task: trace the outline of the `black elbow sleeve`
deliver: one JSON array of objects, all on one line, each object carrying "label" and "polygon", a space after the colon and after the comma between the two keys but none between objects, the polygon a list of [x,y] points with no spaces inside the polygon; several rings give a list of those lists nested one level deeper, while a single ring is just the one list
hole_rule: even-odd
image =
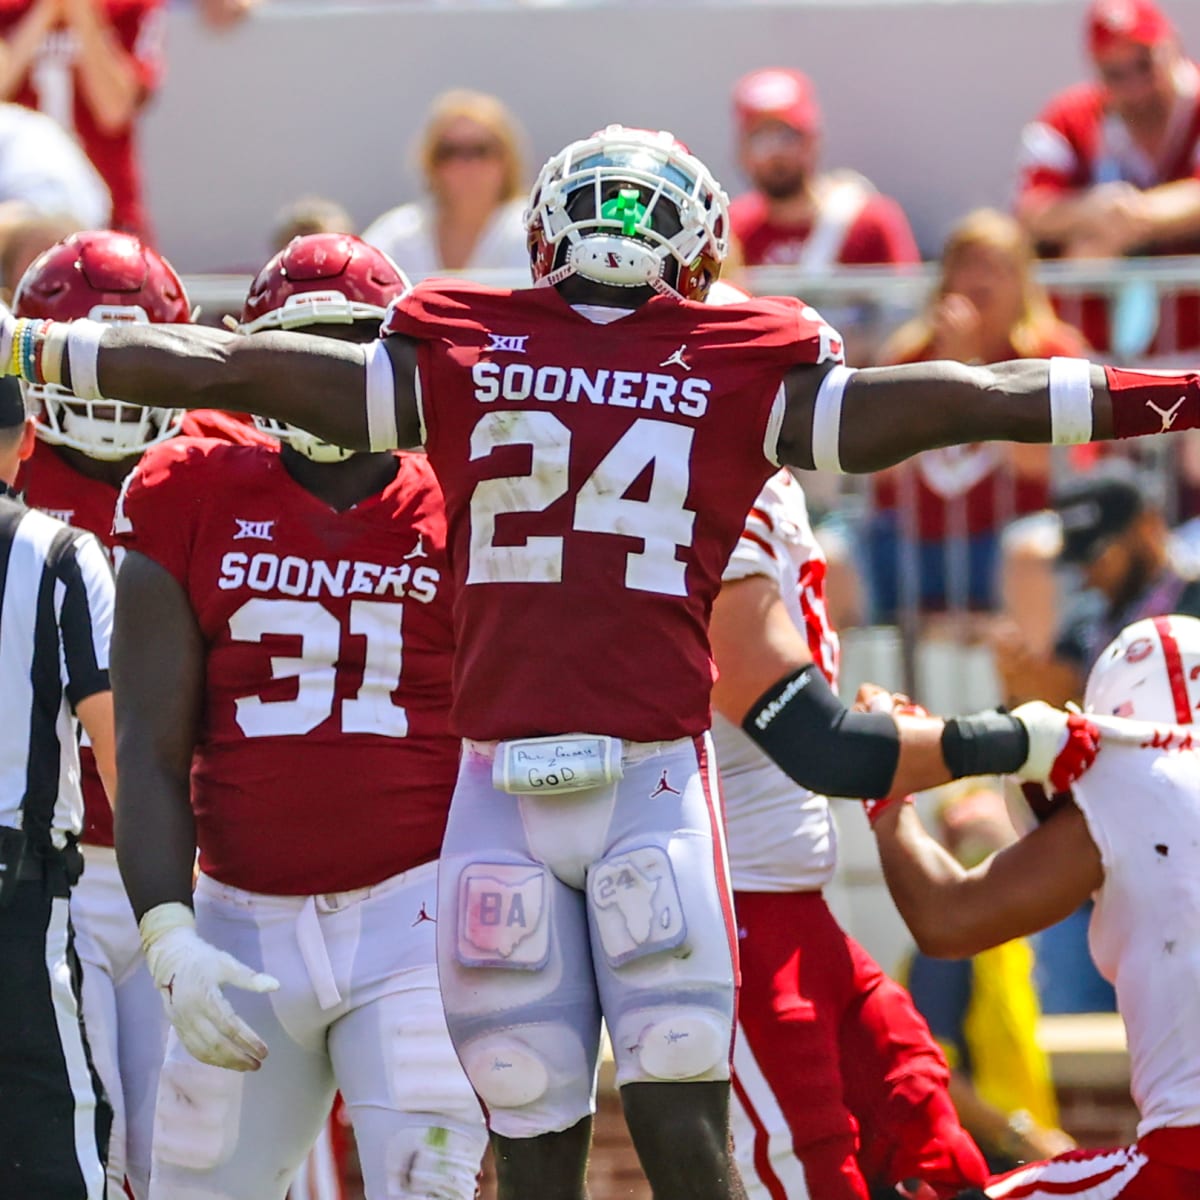
[{"label": "black elbow sleeve", "polygon": [[811,663],[778,682],[754,703],[741,725],[744,731],[791,779],[814,792],[840,797],[875,798],[886,796],[891,789],[899,757],[900,745],[898,728],[891,714],[851,712],[840,702],[816,666]]}]

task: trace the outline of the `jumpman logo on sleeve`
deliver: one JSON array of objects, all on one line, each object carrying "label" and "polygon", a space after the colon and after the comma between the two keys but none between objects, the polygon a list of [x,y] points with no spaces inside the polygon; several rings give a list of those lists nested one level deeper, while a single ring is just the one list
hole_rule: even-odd
[{"label": "jumpman logo on sleeve", "polygon": [[1186,396],[1181,396],[1171,408],[1166,410],[1158,407],[1153,401],[1147,400],[1146,404],[1162,419],[1161,433],[1165,433],[1171,430],[1175,422],[1179,410],[1186,400]]}]

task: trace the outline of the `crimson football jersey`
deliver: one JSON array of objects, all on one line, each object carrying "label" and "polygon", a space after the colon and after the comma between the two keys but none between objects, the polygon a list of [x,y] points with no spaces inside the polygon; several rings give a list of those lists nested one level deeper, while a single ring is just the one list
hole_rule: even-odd
[{"label": "crimson football jersey", "polygon": [[[77,137],[84,151],[108,186],[112,201],[112,227],[152,240],[144,204],[136,144],[137,111],[129,124],[114,130],[104,128],[90,105],[79,67],[78,35],[64,22],[53,27],[37,48],[29,69],[12,83],[15,90],[6,99],[46,113]],[[163,75],[163,0],[94,0],[118,45],[129,56],[139,93],[139,105],[157,89]],[[34,0],[0,0],[0,38],[9,40],[34,6]]]},{"label": "crimson football jersey", "polygon": [[[23,465],[16,484],[27,503],[73,526],[95,534],[117,565],[124,551],[114,543],[112,524],[119,490],[108,482],[91,478],[74,469],[58,451],[39,439],[32,458]],[[90,750],[85,743],[80,752],[82,786],[85,809],[84,826],[81,840],[86,843],[111,847],[114,843],[112,810]],[[185,414],[181,427],[182,434],[217,437],[234,442],[262,442],[265,436],[246,418],[214,410],[196,410]]]},{"label": "crimson football jersey", "polygon": [[188,596],[206,644],[206,690],[192,772],[192,795],[201,870],[222,882],[254,892],[283,895],[334,892],[365,886],[437,857],[457,770],[459,744],[447,731],[452,646],[450,581],[445,559],[445,522],[438,485],[423,455],[398,455],[398,474],[385,490],[339,513],[291,479],[275,444],[237,446],[212,440],[176,438],[148,451],[126,486],[114,525],[119,544],[149,557],[175,577]]},{"label": "crimson football jersey", "polygon": [[713,671],[707,633],[711,604],[748,510],[769,474],[783,409],[783,378],[790,366],[841,360],[841,338],[798,300],[775,298],[717,307],[657,297],[611,323],[595,322],[566,303],[553,287],[511,291],[433,280],[394,302],[382,331],[417,339],[425,444],[445,494],[451,558],[457,589],[454,727],[465,736],[485,740],[580,731],[646,742],[698,735],[709,727]]}]

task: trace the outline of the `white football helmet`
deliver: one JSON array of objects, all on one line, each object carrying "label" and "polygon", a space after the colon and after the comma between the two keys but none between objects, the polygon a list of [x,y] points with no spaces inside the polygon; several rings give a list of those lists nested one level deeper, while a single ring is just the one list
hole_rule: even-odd
[{"label": "white football helmet", "polygon": [[[650,287],[660,293],[693,300],[703,300],[729,250],[728,198],[705,165],[668,131],[655,132],[612,125],[592,136],[569,145],[544,165],[533,187],[525,217],[534,282],[553,286],[574,273],[612,287]],[[573,201],[584,190],[591,192],[590,203]]]},{"label": "white football helmet", "polygon": [[1105,648],[1089,674],[1084,696],[1085,712],[1173,724],[1192,724],[1200,699],[1200,620],[1188,616],[1172,615],[1142,619],[1129,625]]}]

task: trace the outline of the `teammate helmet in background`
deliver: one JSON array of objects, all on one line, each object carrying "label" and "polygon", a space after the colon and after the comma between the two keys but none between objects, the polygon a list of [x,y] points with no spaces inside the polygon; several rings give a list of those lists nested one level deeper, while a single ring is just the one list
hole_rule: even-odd
[{"label": "teammate helmet in background", "polygon": [[[190,304],[180,277],[163,257],[131,235],[107,230],[75,233],[35,258],[17,285],[12,306],[17,317],[63,321],[85,318],[107,323],[143,323],[180,324],[192,322]],[[144,408],[118,401],[80,399],[59,386],[22,383],[28,397],[40,407],[38,435],[49,443],[66,446],[96,459],[116,460],[135,455],[175,434],[183,417],[182,409]]]},{"label": "teammate helmet in background", "polygon": [[533,187],[525,218],[534,282],[552,286],[574,274],[611,287],[649,287],[662,294],[703,301],[729,250],[728,198],[705,165],[668,131],[655,132],[612,125],[591,137],[571,144],[544,165]]},{"label": "teammate helmet in background", "polygon": [[[261,269],[251,285],[244,305],[239,330],[249,334],[268,329],[292,330],[324,325],[382,321],[391,302],[412,286],[402,271],[384,252],[351,235],[322,233],[296,237]],[[354,452],[325,441],[293,425],[257,415],[253,418],[258,428],[316,462],[336,462],[349,458]]]},{"label": "teammate helmet in background", "polygon": [[1193,724],[1196,705],[1192,695],[1200,696],[1200,689],[1192,682],[1200,677],[1200,620],[1188,616],[1174,615],[1142,619],[1126,627],[1103,651],[1090,672],[1084,694],[1085,712],[1174,724]]}]

